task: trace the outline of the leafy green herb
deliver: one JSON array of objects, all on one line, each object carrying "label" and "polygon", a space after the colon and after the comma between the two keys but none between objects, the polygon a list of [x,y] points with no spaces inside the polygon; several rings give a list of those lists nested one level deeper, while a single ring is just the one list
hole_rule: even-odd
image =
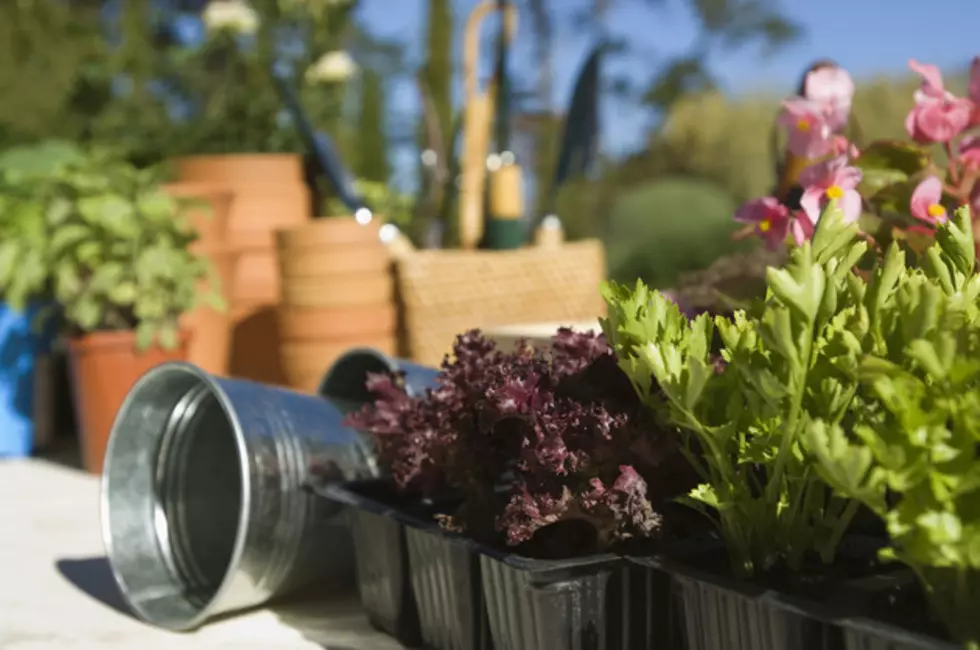
[{"label": "leafy green herb", "polygon": [[902,252],[894,245],[874,276],[867,300],[870,353],[860,365],[861,387],[849,419],[832,423],[818,418],[807,427],[806,444],[820,474],[839,493],[862,502],[885,521],[892,545],[884,554],[905,563],[915,571],[950,630],[971,649],[980,648],[980,621],[975,614],[980,597],[980,374],[980,275],[976,274],[970,210],[961,207],[954,220],[938,228],[936,243],[925,252],[920,269],[906,269]]},{"label": "leafy green herb", "polygon": [[[54,299],[61,305],[66,321],[79,332],[136,329],[138,346],[143,350],[156,342],[168,349],[178,345],[178,317],[203,299],[219,309],[224,307],[215,275],[208,261],[191,253],[188,248],[197,236],[187,219],[186,204],[163,193],[153,170],[138,170],[126,163],[101,154],[95,154],[27,174],[10,168],[3,173],[0,201],[0,292],[14,309],[22,309],[28,301],[38,298]],[[198,296],[199,284],[209,279],[211,288]]]},{"label": "leafy green herb", "polygon": [[[700,316],[689,322],[665,296],[638,283],[635,290],[609,283],[603,290],[610,312],[602,327],[640,396],[653,409],[667,408],[674,421],[687,433],[686,455],[704,481],[685,501],[715,520],[729,548],[734,573],[745,577],[781,564],[796,570],[811,549],[829,563],[858,503],[832,494],[803,451],[801,441],[809,421],[819,418],[835,424],[843,418],[857,388],[862,334],[869,324],[860,307],[866,287],[851,269],[867,250],[854,225],[848,225],[833,204],[823,214],[813,240],[794,250],[785,269],[768,269],[766,303],[757,319],[737,311],[732,318]],[[716,329],[723,344],[721,356],[727,367],[718,372],[711,348]]]}]

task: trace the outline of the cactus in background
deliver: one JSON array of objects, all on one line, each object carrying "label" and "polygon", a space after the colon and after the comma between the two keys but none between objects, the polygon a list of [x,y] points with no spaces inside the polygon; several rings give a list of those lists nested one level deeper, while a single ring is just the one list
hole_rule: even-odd
[{"label": "cactus in background", "polygon": [[710,182],[688,178],[665,178],[625,194],[614,205],[606,234],[611,278],[629,283],[640,277],[653,286],[673,287],[682,273],[706,268],[721,256],[743,249],[750,244],[732,242],[731,237],[737,226],[731,219],[737,204],[724,189]]},{"label": "cactus in background", "polygon": [[387,128],[385,123],[386,107],[386,99],[384,91],[384,82],[378,71],[373,69],[364,69],[361,91],[361,105],[358,122],[358,142],[354,167],[357,177],[365,180],[385,183],[389,180],[390,170],[388,155],[388,147]]}]

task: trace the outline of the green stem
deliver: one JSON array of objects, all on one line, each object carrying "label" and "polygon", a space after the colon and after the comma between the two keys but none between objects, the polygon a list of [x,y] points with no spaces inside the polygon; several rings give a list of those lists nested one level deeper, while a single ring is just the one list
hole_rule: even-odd
[{"label": "green stem", "polygon": [[829,564],[833,562],[836,555],[836,552],[842,538],[848,529],[853,518],[856,514],[860,504],[858,500],[854,499],[849,499],[846,507],[841,515],[836,522],[830,538],[827,542],[820,550],[821,559],[824,563]]}]

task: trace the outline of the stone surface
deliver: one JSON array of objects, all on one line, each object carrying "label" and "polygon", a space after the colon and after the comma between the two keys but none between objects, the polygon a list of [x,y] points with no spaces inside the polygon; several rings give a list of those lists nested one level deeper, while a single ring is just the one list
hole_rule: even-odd
[{"label": "stone surface", "polygon": [[224,619],[191,633],[179,634],[152,628],[134,619],[126,610],[109,570],[101,541],[99,519],[99,483],[97,478],[41,460],[0,460],[0,648],[6,650],[89,649],[112,650],[267,650],[279,648],[343,650],[396,650],[402,647],[386,636],[370,629],[353,593],[326,600],[312,600],[284,604]]}]

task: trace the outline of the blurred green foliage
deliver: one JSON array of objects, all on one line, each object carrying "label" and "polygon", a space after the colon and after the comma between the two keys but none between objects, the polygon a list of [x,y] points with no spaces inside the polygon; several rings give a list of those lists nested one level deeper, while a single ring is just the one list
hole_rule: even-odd
[{"label": "blurred green foliage", "polygon": [[103,107],[108,99],[108,83],[100,74],[99,62],[105,59],[107,49],[99,34],[98,10],[83,2],[69,3],[40,0],[12,0],[0,3],[0,141],[0,148],[28,143],[44,138],[57,137],[75,140],[84,137],[91,117]]},{"label": "blurred green foliage", "polygon": [[611,278],[629,281],[641,276],[655,286],[669,287],[674,285],[682,272],[705,268],[719,257],[746,245],[730,241],[736,225],[731,218],[737,205],[724,189],[704,180],[678,177],[662,179],[624,194],[617,200],[611,213],[606,239]]},{"label": "blurred green foliage", "polygon": [[[178,317],[203,301],[223,310],[219,281],[208,260],[191,252],[188,247],[197,237],[189,216],[189,204],[162,191],[156,169],[140,169],[105,152],[82,152],[60,143],[41,143],[33,150],[25,148],[0,156],[0,295],[16,309],[39,297],[56,299],[69,325],[77,332],[136,329],[138,346],[143,350],[155,342],[170,350],[178,344]],[[210,280],[209,290],[199,292],[201,281]]]}]

